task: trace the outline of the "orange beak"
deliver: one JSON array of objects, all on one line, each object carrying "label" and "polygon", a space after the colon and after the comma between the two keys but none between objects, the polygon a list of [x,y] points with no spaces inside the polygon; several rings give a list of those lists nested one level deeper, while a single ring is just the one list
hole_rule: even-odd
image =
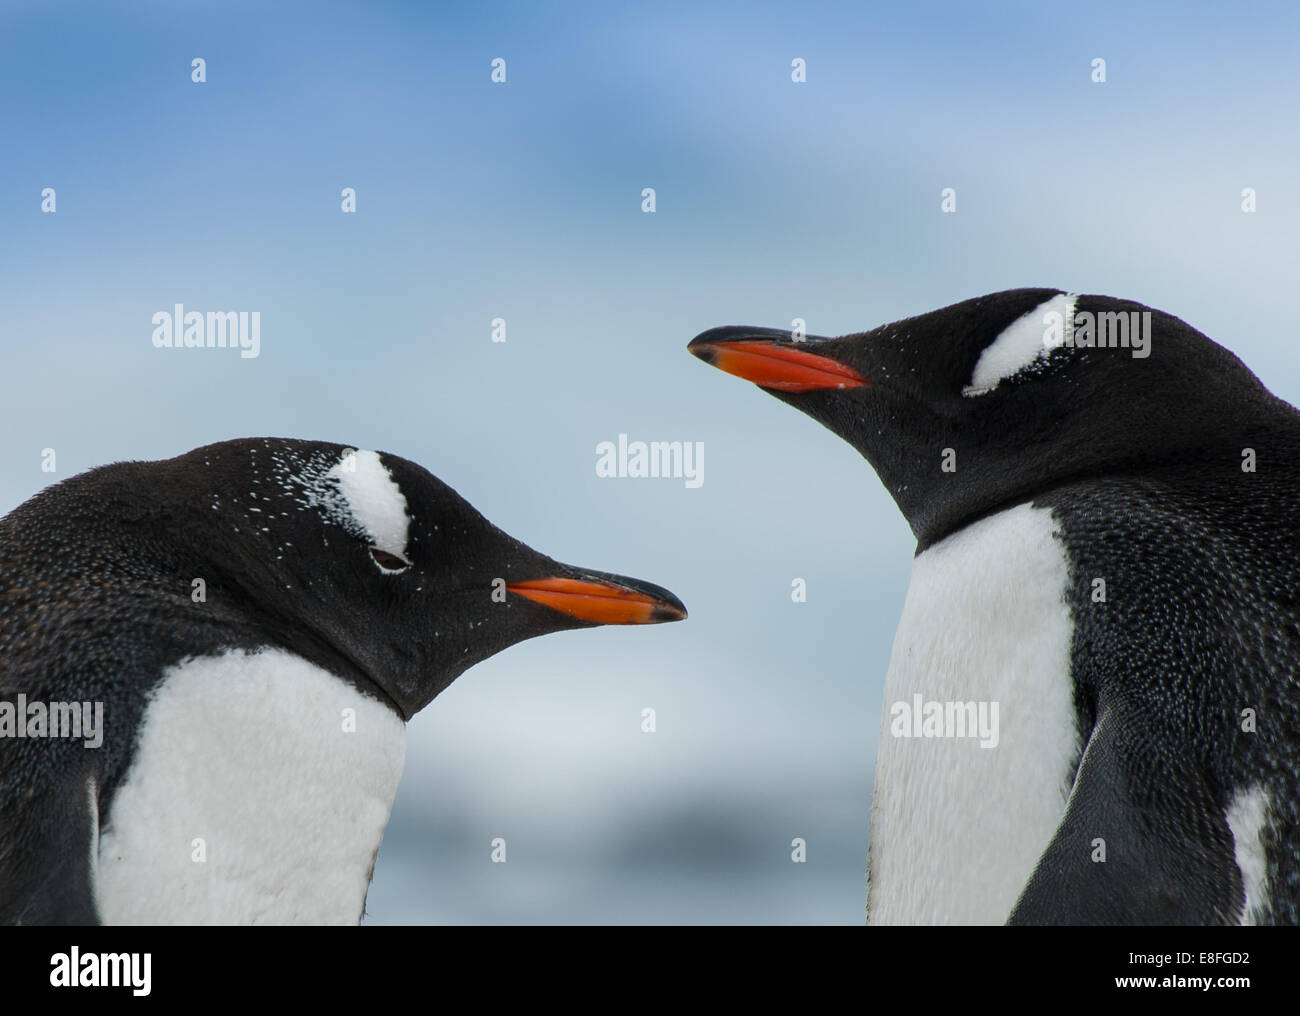
[{"label": "orange beak", "polygon": [[507,584],[506,589],[511,594],[518,595],[575,618],[597,624],[649,624],[682,620],[688,616],[684,605],[665,589],[642,582],[638,588],[601,578],[581,579],[555,577],[529,580]]},{"label": "orange beak", "polygon": [[758,329],[727,328],[711,329],[689,343],[688,350],[701,359],[726,372],[772,390],[795,393],[863,387],[869,385],[869,381],[852,368],[828,357],[806,351],[791,343],[753,336]]}]

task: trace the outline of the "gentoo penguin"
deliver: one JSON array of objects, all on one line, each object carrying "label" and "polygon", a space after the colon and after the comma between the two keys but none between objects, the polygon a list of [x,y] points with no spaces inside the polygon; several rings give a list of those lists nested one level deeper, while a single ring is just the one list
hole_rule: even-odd
[{"label": "gentoo penguin", "polygon": [[403,764],[405,723],[471,665],[522,640],[561,629],[680,620],[687,612],[670,592],[648,583],[559,564],[498,530],[446,485],[419,466],[394,455],[305,440],[247,439],[213,444],[166,461],[117,463],[78,475],[40,492],[0,521],[0,920],[9,923],[357,923]]},{"label": "gentoo penguin", "polygon": [[699,334],[689,351],[720,369],[757,383],[846,439],[872,464],[918,540],[913,570],[887,673],[870,829],[867,917],[870,923],[1192,924],[1297,923],[1300,913],[1300,413],[1270,392],[1236,357],[1182,321],[1129,300],[1021,288],[985,296],[858,334],[800,341],[779,330],[728,326]]}]

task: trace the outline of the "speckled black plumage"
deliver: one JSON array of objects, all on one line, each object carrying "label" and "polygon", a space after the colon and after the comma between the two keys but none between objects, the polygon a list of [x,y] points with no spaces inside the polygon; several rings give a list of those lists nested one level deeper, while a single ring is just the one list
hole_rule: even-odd
[{"label": "speckled black plumage", "polygon": [[[1091,757],[1077,793],[1093,793],[1106,771],[1125,778],[1109,795],[1127,805],[1076,802],[1015,913],[1018,921],[1045,922],[1063,913],[1082,923],[1118,923],[1135,916],[1158,923],[1236,923],[1241,915],[1241,884],[1224,812],[1237,792],[1257,785],[1267,790],[1271,818],[1264,828],[1270,905],[1263,918],[1274,923],[1300,924],[1300,516],[1300,444],[1292,430],[1249,438],[1263,460],[1256,475],[1241,472],[1241,445],[1199,462],[1061,487],[1034,500],[1057,511],[1071,564],[1075,629],[1071,668],[1085,738],[1105,719],[1105,729],[1091,739],[1111,755],[1112,766]],[[1069,861],[1106,833],[1108,862],[1082,867]],[[1099,807],[1115,815],[1118,825],[1102,832],[1090,817]],[[1092,581],[1106,580],[1106,603],[1092,602]],[[1253,713],[1255,730],[1243,731],[1244,710]]]},{"label": "speckled black plumage", "polygon": [[[845,438],[869,460],[911,524],[921,551],[975,520],[1025,501],[1054,510],[1071,567],[1070,603],[1075,625],[1070,661],[1083,755],[1066,816],[1010,919],[1018,923],[1237,923],[1243,914],[1243,887],[1224,810],[1235,795],[1253,786],[1265,787],[1271,805],[1265,832],[1269,902],[1261,921],[1300,924],[1300,413],[1268,391],[1237,358],[1174,316],[1153,310],[1151,356],[1136,359],[1127,348],[1062,348],[981,396],[962,395],[981,354],[1006,327],[1060,292],[1049,288],[1000,292],[858,334],[810,341],[801,347],[851,366],[871,382],[866,388],[775,394]],[[730,327],[703,333],[695,343],[742,341],[748,336],[784,343],[789,335],[772,330]],[[1108,297],[1081,296],[1076,311],[1145,311],[1143,305]],[[1107,841],[1106,863],[1089,862],[1094,838]],[[956,451],[956,473],[938,468],[944,448]],[[1106,580],[1106,602],[1092,602],[1094,578]],[[1247,447],[1258,456],[1254,473],[1241,468]],[[1243,732],[1243,710],[1254,710],[1256,731]]]},{"label": "speckled black plumage", "polygon": [[[491,582],[549,576],[601,576],[557,563],[498,530],[450,488],[414,463],[384,453],[383,461],[405,494],[410,520],[408,553],[413,565],[404,575],[384,575],[370,557],[368,543],[305,502],[294,475],[320,472],[339,460],[346,446],[297,440],[251,439],[214,444],[163,462],[122,462],[80,474],[43,491],[0,520],[0,700],[105,702],[103,747],[90,750],[75,740],[0,738],[0,923],[91,923],[97,919],[89,878],[95,816],[87,786],[94,779],[99,816],[109,815],[115,789],[129,768],[141,714],[164,669],[187,657],[270,646],[288,650],[351,682],[409,719],[467,667],[525,638],[588,624],[519,597],[493,603]],[[192,602],[192,579],[206,582],[206,602]],[[641,589],[676,603],[667,591],[643,583]]]}]

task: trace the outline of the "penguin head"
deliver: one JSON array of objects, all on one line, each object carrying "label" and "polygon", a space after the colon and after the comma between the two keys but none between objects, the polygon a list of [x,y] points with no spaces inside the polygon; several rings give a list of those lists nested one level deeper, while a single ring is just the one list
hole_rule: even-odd
[{"label": "penguin head", "polygon": [[394,455],[327,443],[282,439],[246,439],[210,445],[166,462],[142,464],[162,469],[153,485],[174,512],[203,519],[200,545],[182,547],[184,574],[208,575],[206,600],[252,618],[284,647],[331,663],[409,719],[467,668],[517,642],[554,631],[606,624],[642,624],[685,619],[685,606],[668,590],[638,580],[558,563],[496,528],[451,488],[418,465]]},{"label": "penguin head", "polygon": [[1178,319],[1136,303],[1102,296],[1080,296],[1053,289],[1015,289],[968,300],[930,313],[839,338],[794,337],[786,330],[730,326],[705,331],[688,344],[690,352],[724,371],[756,383],[839,434],[871,462],[923,547],[979,516],[1075,479],[1176,461],[1220,448],[1227,469],[1240,464],[1240,434],[1281,405],[1236,357]]}]

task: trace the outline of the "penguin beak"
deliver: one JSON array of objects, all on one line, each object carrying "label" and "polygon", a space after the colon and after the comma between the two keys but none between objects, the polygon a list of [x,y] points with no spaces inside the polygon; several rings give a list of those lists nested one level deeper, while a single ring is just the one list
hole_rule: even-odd
[{"label": "penguin beak", "polygon": [[686,609],[679,599],[662,587],[621,576],[598,572],[574,572],[578,577],[551,577],[527,580],[507,584],[506,589],[511,594],[521,596],[571,617],[594,624],[650,624],[684,620],[687,616]]},{"label": "penguin beak", "polygon": [[[722,370],[771,390],[796,393],[864,387],[871,383],[849,366],[828,357],[807,351],[790,339],[790,333],[771,329],[727,326],[705,331],[690,342],[687,348],[692,354]],[[812,338],[810,344],[824,340]]]}]

